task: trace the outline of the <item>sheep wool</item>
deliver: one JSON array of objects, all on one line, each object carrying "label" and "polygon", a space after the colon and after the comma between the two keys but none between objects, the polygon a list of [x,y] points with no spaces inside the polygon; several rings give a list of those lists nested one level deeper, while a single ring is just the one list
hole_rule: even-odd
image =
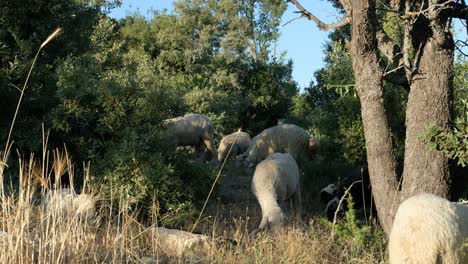
[{"label": "sheep wool", "polygon": [[168,134],[173,144],[177,146],[193,146],[199,151],[204,144],[215,160],[217,157],[217,151],[214,142],[214,124],[207,116],[200,114],[186,114],[186,116],[163,120],[163,124],[168,127]]},{"label": "sheep wool", "polygon": [[295,160],[289,153],[274,153],[258,164],[256,167],[252,181],[252,190],[260,205],[262,212],[262,219],[259,228],[262,229],[269,223],[272,227],[277,227],[283,225],[285,221],[285,216],[277,201],[285,201],[291,199],[295,208],[297,216],[300,216],[300,197],[299,170]]},{"label": "sheep wool", "polygon": [[245,158],[249,166],[252,167],[259,162],[265,159],[269,155],[276,152],[285,153],[289,153],[297,160],[307,157],[314,160],[318,145],[317,141],[311,137],[307,131],[300,127],[292,124],[278,124],[276,126],[266,129],[254,138],[245,154]]},{"label": "sheep wool", "polygon": [[218,160],[222,162],[227,157],[228,153],[232,145],[232,149],[229,157],[234,157],[245,152],[251,144],[251,140],[249,134],[245,132],[239,131],[240,132],[235,132],[226,136],[222,139],[218,148]]},{"label": "sheep wool", "polygon": [[446,263],[457,264],[468,263],[467,249],[462,249],[464,242],[468,237],[468,206],[452,202],[431,194],[420,194],[412,197],[403,202],[398,209],[394,221],[389,240],[389,255],[391,264],[411,264],[422,263],[427,264]]},{"label": "sheep wool", "polygon": [[46,212],[53,214],[59,214],[65,216],[82,216],[89,217],[94,214],[94,209],[97,199],[95,196],[88,194],[77,194],[72,190],[68,188],[62,188],[64,189],[49,190],[45,195],[42,205]]}]

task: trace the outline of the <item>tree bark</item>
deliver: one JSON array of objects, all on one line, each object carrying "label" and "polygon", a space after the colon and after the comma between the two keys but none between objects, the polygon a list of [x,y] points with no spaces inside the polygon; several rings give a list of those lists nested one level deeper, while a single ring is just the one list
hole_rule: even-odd
[{"label": "tree bark", "polygon": [[429,13],[425,16],[421,16],[415,24],[411,33],[414,47],[421,47],[420,58],[414,58],[418,65],[414,65],[417,70],[412,77],[406,112],[406,130],[403,184],[403,199],[418,193],[431,193],[446,198],[450,197],[448,185],[449,177],[448,160],[442,152],[430,149],[424,141],[424,136],[429,126],[434,125],[445,129],[449,129],[450,113],[450,92],[452,88],[453,72],[453,60],[454,42],[450,32],[447,28],[449,21],[436,13]]},{"label": "tree bark", "polygon": [[365,134],[369,174],[378,215],[383,228],[387,234],[390,232],[391,227],[399,199],[398,186],[396,174],[396,164],[394,156],[391,135],[384,106],[383,87],[383,71],[379,63],[376,34],[377,24],[375,9],[375,0],[362,0],[358,1],[352,1],[352,27],[351,50],[353,66],[358,94],[361,102],[361,110],[362,118]]}]

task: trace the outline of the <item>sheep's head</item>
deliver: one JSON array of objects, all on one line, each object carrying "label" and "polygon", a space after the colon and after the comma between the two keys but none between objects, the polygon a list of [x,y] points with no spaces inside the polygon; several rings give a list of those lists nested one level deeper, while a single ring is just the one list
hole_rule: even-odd
[{"label": "sheep's head", "polygon": [[254,147],[255,148],[251,148],[242,154],[238,156],[238,160],[242,162],[244,166],[250,168],[255,167],[256,163],[256,148]]},{"label": "sheep's head", "polygon": [[268,228],[275,229],[284,225],[286,218],[280,207],[277,207],[273,208],[263,215],[261,224],[260,224],[259,228],[262,229]]},{"label": "sheep's head", "polygon": [[315,159],[316,156],[319,149],[319,144],[317,140],[311,137],[309,140],[308,149],[308,155],[311,160]]},{"label": "sheep's head", "polygon": [[218,148],[217,153],[218,151],[217,157],[219,162],[223,162],[225,158],[226,154],[227,156],[226,150],[226,148],[228,152],[229,150],[226,145],[228,145],[223,142],[222,140]]},{"label": "sheep's head", "polygon": [[335,184],[329,184],[329,185],[322,189],[320,193],[321,201],[324,204],[326,204],[335,197],[337,196],[338,192],[338,190]]}]

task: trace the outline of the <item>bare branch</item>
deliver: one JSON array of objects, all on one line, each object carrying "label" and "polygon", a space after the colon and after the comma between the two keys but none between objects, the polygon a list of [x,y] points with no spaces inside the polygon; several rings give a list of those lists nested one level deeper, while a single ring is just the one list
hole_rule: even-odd
[{"label": "bare branch", "polygon": [[[328,31],[328,30],[340,28],[349,24],[350,24],[351,20],[351,19],[348,15],[343,18],[343,20],[337,23],[327,24],[323,22],[310,12],[303,7],[297,0],[287,0],[287,2],[291,2],[293,4],[300,10],[295,12],[300,14],[304,17],[310,20],[315,22],[319,28],[320,29],[324,31]],[[346,0],[341,0],[339,1],[346,4]]]},{"label": "bare branch", "polygon": [[[409,20],[405,18],[405,25],[403,43],[403,61],[407,79],[410,84],[412,81],[412,74],[411,72],[412,66],[410,58],[410,52],[412,48],[411,37],[411,33],[413,23]],[[408,13],[410,10],[410,5],[409,1],[406,1],[405,6],[405,13]]]},{"label": "bare branch", "polygon": [[16,84],[10,83],[10,85],[17,89],[19,92],[22,92],[22,89],[15,85]]},{"label": "bare branch", "polygon": [[403,63],[402,65],[400,65],[397,67],[391,70],[384,73],[383,75],[384,77],[388,76],[393,73],[398,71],[404,68],[404,67]]},{"label": "bare branch", "polygon": [[465,2],[466,1],[461,1],[461,3],[453,3],[453,2],[449,4],[450,10],[449,8],[448,14],[450,17],[455,18],[459,18],[464,20],[468,20],[468,7]]},{"label": "bare branch", "polygon": [[296,20],[300,19],[304,17],[305,16],[301,15],[288,21],[283,24],[282,26],[285,26],[291,23]]},{"label": "bare branch", "polygon": [[[468,41],[464,41],[458,40],[455,43],[455,47],[458,51],[461,54],[466,57],[468,57],[468,54],[463,51],[462,48],[463,47],[468,47]],[[462,43],[461,48],[460,45],[457,45],[458,43]]]}]

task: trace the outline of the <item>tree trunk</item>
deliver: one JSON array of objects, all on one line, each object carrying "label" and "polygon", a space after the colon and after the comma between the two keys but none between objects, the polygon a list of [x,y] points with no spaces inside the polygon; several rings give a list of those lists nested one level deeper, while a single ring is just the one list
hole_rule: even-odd
[{"label": "tree trunk", "polygon": [[403,199],[418,193],[431,193],[445,198],[449,197],[448,181],[449,179],[448,160],[441,152],[430,149],[424,141],[424,136],[429,126],[434,125],[448,130],[450,117],[449,94],[452,88],[453,70],[453,55],[454,43],[450,31],[446,30],[447,20],[429,12],[430,20],[425,17],[421,17],[416,22],[412,31],[413,48],[421,47],[419,53],[421,58],[415,58],[417,72],[413,76],[411,82],[411,88],[408,99],[406,114],[406,131],[404,171],[402,188],[403,192]]},{"label": "tree trunk", "polygon": [[398,186],[396,174],[396,164],[394,156],[391,135],[384,107],[383,88],[383,72],[379,63],[376,34],[377,21],[375,11],[375,0],[360,0],[358,1],[352,1],[352,25],[351,51],[357,89],[360,98],[362,119],[365,133],[367,155],[370,179],[373,190],[373,194],[379,218],[383,228],[387,234],[390,232],[391,227],[399,199]]}]

